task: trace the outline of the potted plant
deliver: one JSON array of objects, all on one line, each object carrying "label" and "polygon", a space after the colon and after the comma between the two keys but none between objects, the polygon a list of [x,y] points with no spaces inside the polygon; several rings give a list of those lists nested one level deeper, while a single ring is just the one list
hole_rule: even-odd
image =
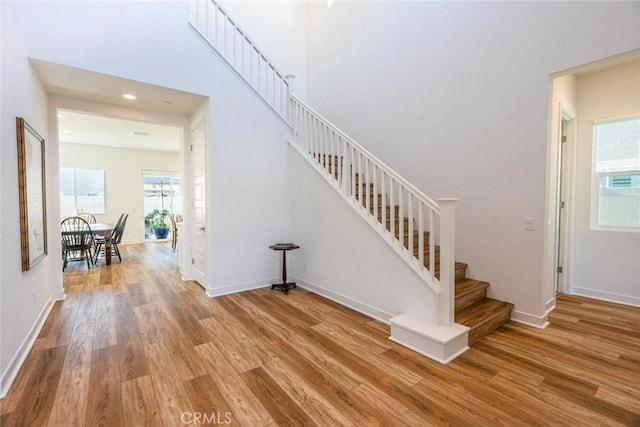
[{"label": "potted plant", "polygon": [[152,230],[157,240],[158,239],[166,239],[170,230],[167,224],[166,219],[169,214],[168,210],[164,209],[162,211],[155,208],[152,212],[145,217],[145,225],[148,225],[149,229]]}]

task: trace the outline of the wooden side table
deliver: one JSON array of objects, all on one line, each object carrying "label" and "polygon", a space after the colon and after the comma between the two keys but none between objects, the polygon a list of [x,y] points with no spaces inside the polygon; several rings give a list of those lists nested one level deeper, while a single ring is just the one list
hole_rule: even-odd
[{"label": "wooden side table", "polygon": [[286,259],[286,255],[287,251],[297,249],[299,248],[299,246],[291,243],[280,243],[273,245],[269,246],[270,249],[277,251],[282,251],[283,255],[282,274],[282,283],[272,284],[271,289],[276,289],[282,290],[284,294],[288,294],[289,286],[293,288],[297,287],[295,282],[287,282]]}]

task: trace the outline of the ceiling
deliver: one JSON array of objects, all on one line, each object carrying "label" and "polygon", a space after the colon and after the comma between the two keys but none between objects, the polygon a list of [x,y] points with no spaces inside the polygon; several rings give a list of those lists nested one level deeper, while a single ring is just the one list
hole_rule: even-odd
[{"label": "ceiling", "polygon": [[127,148],[132,148],[146,150],[179,152],[182,139],[183,129],[181,128],[113,118],[68,110],[58,110],[58,130],[60,142]]},{"label": "ceiling", "polygon": [[[207,98],[200,95],[90,71],[34,59],[29,60],[48,93],[76,98],[106,104],[159,113],[187,116],[194,112]],[[182,128],[114,118],[77,111],[58,110],[59,138],[61,142],[166,151],[179,151],[183,133]],[[132,100],[123,98],[124,93],[135,95],[136,99]]]}]

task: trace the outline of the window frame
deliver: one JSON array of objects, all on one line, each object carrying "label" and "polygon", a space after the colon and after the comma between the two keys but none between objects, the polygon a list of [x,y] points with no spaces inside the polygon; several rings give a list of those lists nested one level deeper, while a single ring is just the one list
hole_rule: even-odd
[{"label": "window frame", "polygon": [[[77,213],[78,209],[78,204],[77,181],[77,171],[82,170],[101,171],[102,173],[103,204],[104,208],[103,212],[86,212],[96,215],[107,215],[107,209],[106,196],[107,192],[106,185],[106,171],[104,168],[92,167],[61,166],[60,165],[60,170],[64,169],[68,169],[73,170],[73,187],[74,209]],[[60,211],[60,213],[64,218],[65,214]]]},{"label": "window frame", "polygon": [[640,120],[640,112],[636,112],[630,114],[620,115],[594,120],[592,124],[592,159],[591,182],[591,201],[590,206],[591,210],[590,221],[590,229],[593,231],[604,231],[623,232],[640,233],[640,226],[600,225],[600,182],[601,178],[609,178],[623,176],[631,176],[640,175],[640,169],[631,169],[623,171],[609,172],[597,172],[597,151],[598,147],[597,128],[598,125],[635,120]]}]

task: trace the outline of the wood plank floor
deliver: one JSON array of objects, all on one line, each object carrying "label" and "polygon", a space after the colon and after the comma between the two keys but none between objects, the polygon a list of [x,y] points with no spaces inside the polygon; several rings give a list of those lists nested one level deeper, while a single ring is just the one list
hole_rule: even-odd
[{"label": "wood plank floor", "polygon": [[289,295],[265,289],[212,299],[195,283],[181,281],[175,266],[175,254],[163,243],[123,247],[123,262],[86,271],[86,266],[71,264],[64,276],[67,299],[55,305],[7,397],[0,402],[1,426],[169,426],[219,424],[247,426],[301,425],[318,426],[415,426],[438,425],[470,426],[595,425],[640,425],[640,309],[571,296],[560,296],[547,330],[532,329],[512,322],[476,343],[472,349],[445,367],[389,341],[386,325],[302,289],[292,290]]}]

